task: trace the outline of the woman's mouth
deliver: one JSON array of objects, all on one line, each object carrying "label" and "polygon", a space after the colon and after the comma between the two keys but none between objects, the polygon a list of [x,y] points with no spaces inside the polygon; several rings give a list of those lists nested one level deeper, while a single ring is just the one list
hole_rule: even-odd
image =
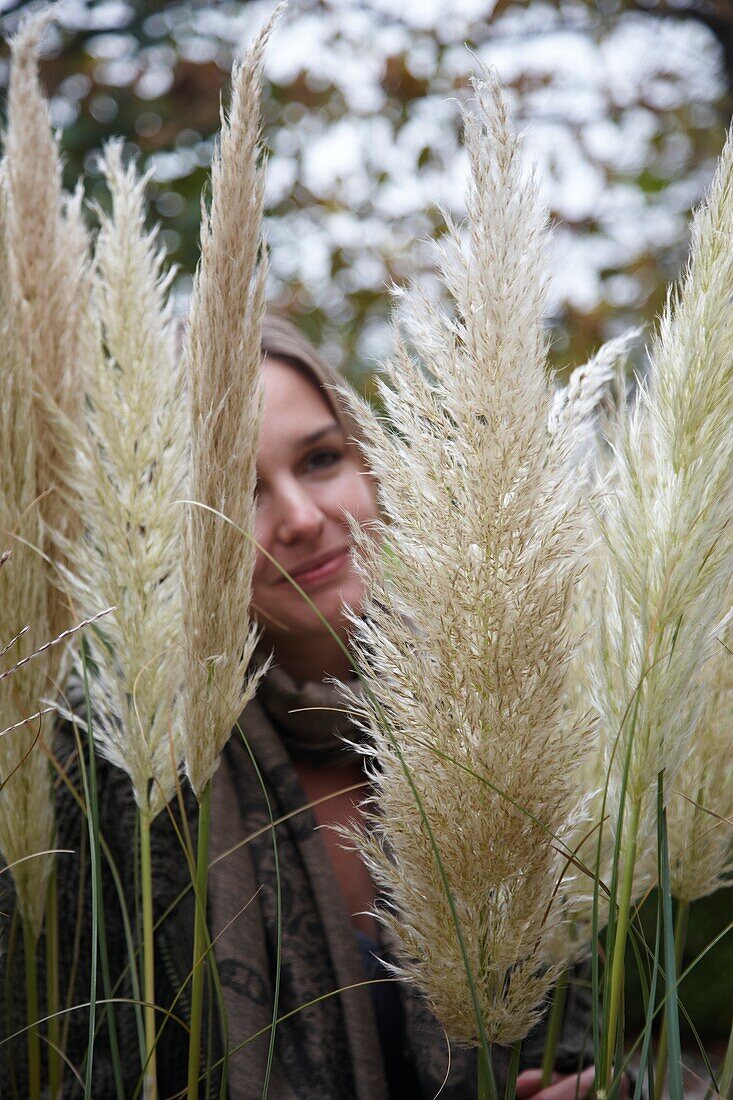
[{"label": "woman's mouth", "polygon": [[338,550],[322,555],[310,561],[289,570],[290,576],[302,589],[313,587],[337,574],[350,558],[350,551],[348,547],[343,547]]}]

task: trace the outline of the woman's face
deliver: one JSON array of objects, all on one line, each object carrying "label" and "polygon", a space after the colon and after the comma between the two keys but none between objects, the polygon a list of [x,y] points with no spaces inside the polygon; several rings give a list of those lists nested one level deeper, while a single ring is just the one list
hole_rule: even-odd
[{"label": "woman's face", "polygon": [[[258,487],[255,533],[259,544],[291,575],[342,639],[347,627],[341,604],[359,610],[363,602],[365,588],[354,567],[347,513],[364,525],[378,517],[373,482],[364,472],[357,447],[348,444],[343,430],[318,387],[292,366],[275,358],[264,360],[264,409],[257,463]],[[277,659],[292,672],[301,672],[301,679],[338,670],[326,667],[333,640],[305,601],[260,550],[257,557],[253,583],[253,604],[267,642],[274,647]],[[324,669],[305,667],[323,662]]]}]

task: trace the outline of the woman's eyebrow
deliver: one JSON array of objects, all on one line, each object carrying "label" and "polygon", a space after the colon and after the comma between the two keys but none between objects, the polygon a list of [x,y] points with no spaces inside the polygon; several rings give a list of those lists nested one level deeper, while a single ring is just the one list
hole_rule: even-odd
[{"label": "woman's eyebrow", "polygon": [[342,426],[335,420],[300,439],[300,444],[303,446],[311,445],[335,430],[340,431]]}]

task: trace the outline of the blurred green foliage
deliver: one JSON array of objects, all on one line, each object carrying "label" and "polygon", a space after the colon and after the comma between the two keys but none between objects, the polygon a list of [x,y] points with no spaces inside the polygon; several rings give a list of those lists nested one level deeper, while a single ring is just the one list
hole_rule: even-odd
[{"label": "blurred green foliage", "polygon": [[[682,971],[692,968],[689,975],[680,985],[680,1018],[683,1035],[689,1048],[694,1050],[695,1040],[689,1021],[708,1045],[719,1043],[723,1051],[730,1032],[733,1013],[733,934],[727,932],[710,951],[707,947],[733,923],[733,886],[692,903]],[[644,1022],[643,1000],[636,959],[631,948],[627,954],[626,1019],[631,1031],[641,1030]],[[656,891],[640,909],[639,917],[646,941],[653,954],[656,916]]]}]

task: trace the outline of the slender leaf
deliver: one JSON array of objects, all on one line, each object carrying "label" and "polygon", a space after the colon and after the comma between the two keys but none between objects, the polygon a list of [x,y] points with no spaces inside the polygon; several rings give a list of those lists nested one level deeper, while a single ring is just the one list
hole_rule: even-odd
[{"label": "slender leaf", "polygon": [[679,1024],[677,971],[674,926],[672,914],[672,900],[669,876],[669,858],[666,815],[663,798],[664,786],[664,773],[660,772],[658,778],[658,813],[660,817],[660,831],[661,847],[659,855],[660,871],[660,903],[662,907],[663,918],[662,922],[666,988],[665,1003],[665,1012],[668,1048],[668,1076],[670,1100],[684,1100],[681,1048]]},{"label": "slender leaf", "polygon": [[92,1100],[92,1082],[96,1012],[99,913],[103,903],[103,897],[98,843],[99,825],[93,739],[91,734],[92,726],[92,716],[87,665],[88,649],[86,639],[82,638],[80,647],[83,675],[83,683],[86,717],[86,727],[89,761],[89,775],[84,762],[84,752],[80,745],[79,760],[85,800],[88,807],[88,825],[92,878],[91,883],[92,897],[90,961],[90,999],[87,1062],[85,1076],[84,1100]]}]

